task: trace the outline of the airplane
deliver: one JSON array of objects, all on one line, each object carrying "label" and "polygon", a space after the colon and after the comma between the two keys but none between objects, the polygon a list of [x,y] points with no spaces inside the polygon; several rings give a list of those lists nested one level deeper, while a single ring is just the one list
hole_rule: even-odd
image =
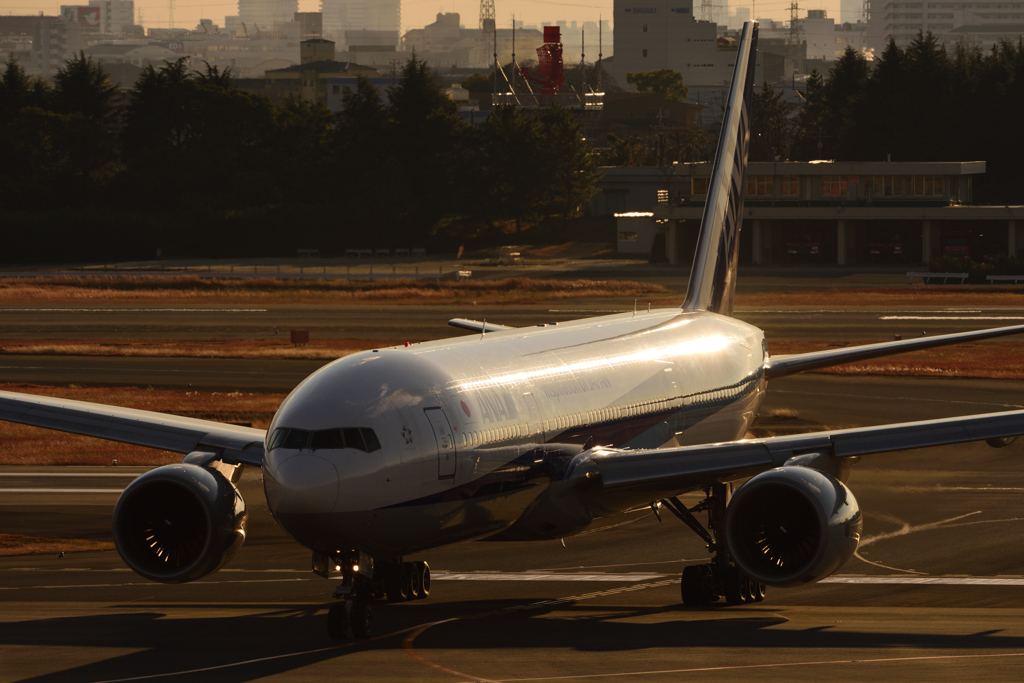
[{"label": "airplane", "polygon": [[[554,541],[622,520],[624,514],[640,510],[669,511],[706,542],[711,560],[685,568],[679,581],[682,603],[696,606],[724,598],[730,605],[762,601],[767,587],[791,587],[818,581],[837,571],[856,551],[864,519],[847,482],[853,463],[874,453],[983,440],[1002,448],[1024,432],[1024,410],[758,439],[743,439],[756,417],[770,379],[853,361],[1024,332],[1024,325],[771,357],[762,331],[733,317],[758,23],[745,23],[687,293],[681,306],[516,328],[459,319],[450,322],[476,335],[359,352],[331,362],[300,383],[281,404],[267,431],[165,414],[0,391],[0,419],[187,454],[181,463],[156,467],[128,484],[115,506],[111,531],[124,563],[146,579],[167,583],[195,581],[222,568],[242,544],[246,533],[246,506],[235,486],[245,466],[261,467],[266,501],[275,520],[312,554],[312,572],[339,580],[326,620],[330,637],[369,638],[373,625],[372,600],[424,598],[430,593],[430,566],[404,557],[461,541]],[[680,494],[703,491],[704,499],[688,509]]]}]

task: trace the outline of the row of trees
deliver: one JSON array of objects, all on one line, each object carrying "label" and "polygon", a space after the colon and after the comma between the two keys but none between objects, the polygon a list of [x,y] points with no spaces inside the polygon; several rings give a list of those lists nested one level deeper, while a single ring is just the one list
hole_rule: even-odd
[{"label": "row of trees", "polygon": [[757,160],[786,159],[800,160],[831,159],[842,161],[950,161],[986,160],[987,172],[975,187],[975,201],[997,203],[1020,200],[1021,173],[1017,170],[1024,147],[1024,130],[1017,121],[1024,102],[1024,41],[998,43],[989,54],[960,46],[950,52],[930,34],[921,34],[904,49],[891,42],[878,58],[869,63],[861,53],[848,48],[826,76],[813,72],[807,84],[804,103],[795,110],[767,83],[755,96],[750,158]]},{"label": "row of trees", "polygon": [[[354,246],[418,246],[437,234],[456,241],[541,222],[557,231],[593,194],[597,164],[573,112],[555,108],[536,114],[519,109],[498,109],[479,127],[467,125],[424,63],[414,58],[403,67],[398,83],[383,94],[366,80],[344,95],[344,108],[337,116],[322,106],[296,100],[277,106],[266,98],[240,90],[229,72],[191,70],[184,60],[145,70],[125,96],[112,86],[99,65],[81,55],[58,72],[51,87],[30,77],[11,59],[0,80],[0,147],[6,151],[0,167],[0,210],[47,232],[31,214],[58,211],[80,223],[59,228],[81,247],[91,243],[79,234],[121,221],[119,240],[138,234],[147,255],[155,245],[171,253],[222,251],[275,254],[296,244],[335,251]],[[127,213],[138,218],[133,231]]]}]

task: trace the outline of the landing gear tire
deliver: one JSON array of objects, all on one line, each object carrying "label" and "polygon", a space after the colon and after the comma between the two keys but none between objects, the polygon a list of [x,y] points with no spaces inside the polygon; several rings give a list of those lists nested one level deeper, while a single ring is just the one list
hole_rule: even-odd
[{"label": "landing gear tire", "polygon": [[704,595],[704,587],[703,576],[699,566],[691,565],[684,567],[681,577],[681,597],[684,605],[692,606],[705,604]]},{"label": "landing gear tire", "polygon": [[414,581],[414,599],[424,599],[428,597],[430,592],[430,572],[429,565],[423,561],[412,562],[414,576],[417,578]]},{"label": "landing gear tire", "polygon": [[407,568],[405,563],[389,566],[385,575],[384,588],[386,597],[389,602],[401,602],[409,598],[408,588],[409,580]]},{"label": "landing gear tire", "polygon": [[357,600],[352,603],[350,618],[350,622],[353,636],[357,639],[364,639],[369,638],[372,632],[373,620],[372,608],[368,601]]},{"label": "landing gear tire", "polygon": [[407,601],[415,598],[415,584],[418,583],[418,579],[414,564],[410,562],[401,563],[401,570],[404,596]]},{"label": "landing gear tire", "polygon": [[711,565],[693,565],[685,567],[681,579],[681,596],[684,604],[691,606],[703,605],[716,602],[719,598],[713,578],[713,570]]},{"label": "landing gear tire", "polygon": [[740,581],[740,595],[742,603],[745,604],[752,603],[754,599],[752,592],[752,582],[750,578],[746,576],[741,576]]},{"label": "landing gear tire", "polygon": [[409,599],[419,599],[422,592],[422,575],[419,570],[419,568],[415,562],[406,563],[406,570],[408,577],[408,595]]},{"label": "landing gear tire", "polygon": [[766,585],[762,583],[758,582],[752,582],[752,596],[754,602],[761,602],[765,599],[766,593]]},{"label": "landing gear tire", "polygon": [[722,583],[723,593],[726,599],[727,604],[732,605],[739,605],[745,603],[743,592],[742,583],[747,578],[743,576],[736,567],[730,566],[724,572]]},{"label": "landing gear tire", "polygon": [[337,640],[345,638],[348,632],[349,622],[348,610],[346,604],[342,602],[333,604],[328,611],[328,634],[331,639]]}]

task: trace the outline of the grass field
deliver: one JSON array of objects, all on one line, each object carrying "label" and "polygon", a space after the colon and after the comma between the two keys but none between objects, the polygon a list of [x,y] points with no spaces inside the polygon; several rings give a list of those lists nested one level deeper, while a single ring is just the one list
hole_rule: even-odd
[{"label": "grass field", "polygon": [[461,281],[402,279],[361,280],[357,279],[309,280],[282,278],[202,278],[195,276],[156,277],[138,276],[91,277],[0,278],[0,304],[125,304],[147,302],[170,304],[208,305],[299,304],[424,303],[447,304],[468,301],[495,304],[512,304],[585,298],[654,297],[667,296],[675,293],[659,285],[630,281],[565,280],[520,278]]},{"label": "grass field", "polygon": [[78,539],[37,537],[12,534],[0,533],[0,556],[53,554],[100,550],[114,550],[114,544],[109,542]]}]

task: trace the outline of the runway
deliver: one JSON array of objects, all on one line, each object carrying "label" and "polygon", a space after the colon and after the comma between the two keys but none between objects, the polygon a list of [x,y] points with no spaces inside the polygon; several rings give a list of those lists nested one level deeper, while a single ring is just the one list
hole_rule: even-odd
[{"label": "runway", "polygon": [[[334,584],[309,572],[309,552],[285,536],[266,511],[259,470],[248,470],[239,487],[251,514],[246,543],[226,569],[190,585],[153,584],[130,572],[114,551],[0,558],[0,681],[248,680],[568,681],[877,680],[1022,680],[1024,671],[1024,443],[1000,449],[981,444],[873,456],[856,465],[850,484],[865,514],[865,537],[857,555],[829,581],[794,589],[770,589],[766,602],[754,606],[681,608],[677,577],[684,566],[707,559],[702,542],[672,517],[661,523],[646,512],[604,531],[545,543],[467,543],[421,554],[435,572],[429,600],[375,605],[377,637],[362,643],[327,640],[325,616]],[[799,376],[770,382],[765,410],[794,409],[803,428],[844,427],[1014,409],[1024,405],[1019,381]],[[287,391],[322,362],[24,356],[0,356],[2,381],[94,383]],[[0,468],[0,533],[110,540],[110,517],[119,492],[142,468]],[[183,323],[179,313],[87,311],[77,315],[3,310],[0,316],[6,338],[109,338],[113,330],[129,339],[170,338],[171,333],[211,338],[265,334],[273,324],[259,312],[220,313]],[[482,307],[483,316],[460,307],[286,309],[275,318],[327,336],[381,338],[394,329],[423,335],[460,334],[444,325],[448,317],[470,317],[526,325],[581,316],[575,304],[555,307]],[[739,312],[780,339],[880,339],[921,326],[932,333],[1015,323],[968,319],[944,309],[923,309],[927,321],[885,320],[886,311],[775,311],[760,309]]]},{"label": "runway", "polygon": [[[247,543],[227,568],[197,583],[173,587],[151,583],[129,572],[114,552],[0,558],[0,680],[77,681],[154,680],[171,673],[192,680],[426,680],[767,680],[873,680],[903,676],[913,680],[1019,680],[1024,672],[1024,509],[1024,445],[1000,449],[974,445],[876,456],[858,464],[850,483],[866,516],[865,539],[857,555],[830,582],[792,589],[774,589],[760,606],[681,608],[677,576],[685,564],[705,561],[702,542],[671,517],[662,523],[645,514],[620,527],[567,539],[565,543],[467,543],[422,554],[436,574],[429,600],[376,606],[378,637],[369,642],[336,644],[325,637],[325,614],[334,584],[310,574],[308,552],[285,536],[266,512],[258,471],[248,471],[240,487],[251,514]],[[777,381],[769,388],[770,406],[797,408],[802,419],[835,425],[997,410],[1022,401],[1017,382],[841,378],[808,375]],[[107,539],[116,491],[143,470],[2,468],[0,489],[54,489],[62,493],[3,493],[0,500],[4,532]]]}]

